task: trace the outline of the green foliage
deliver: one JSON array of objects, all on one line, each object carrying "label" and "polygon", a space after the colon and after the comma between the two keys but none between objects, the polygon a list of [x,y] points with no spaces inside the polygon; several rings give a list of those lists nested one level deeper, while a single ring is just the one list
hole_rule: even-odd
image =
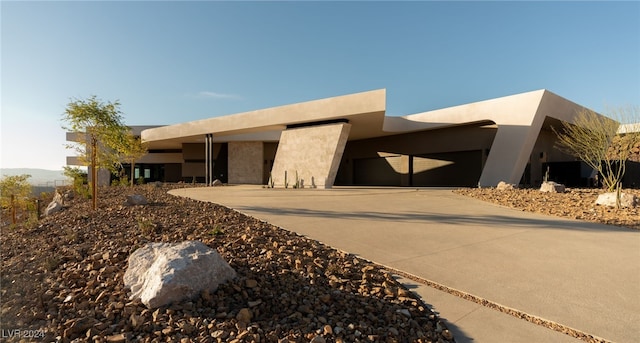
[{"label": "green foliage", "polygon": [[139,217],[137,221],[137,224],[140,231],[144,236],[149,236],[154,233],[156,232],[157,227],[158,226],[149,219],[143,217]]},{"label": "green foliage", "polygon": [[[104,103],[93,96],[86,100],[77,99],[69,103],[63,116],[63,121],[68,125],[63,125],[63,129],[75,133],[77,142],[66,146],[67,148],[75,149],[81,162],[88,167],[93,161],[97,167],[116,171],[120,163],[118,149],[123,143],[128,129],[123,123],[118,101]],[[96,154],[96,160],[92,161],[92,152],[95,148]]]},{"label": "green foliage", "polygon": [[118,143],[116,148],[120,155],[123,160],[128,162],[131,166],[131,173],[130,177],[131,183],[131,187],[133,187],[134,177],[135,161],[139,159],[145,155],[148,151],[147,144],[142,142],[140,136],[136,136],[131,133],[132,132],[128,132],[123,135]]},{"label": "green foliage", "polygon": [[[20,209],[26,209],[29,202],[28,198],[31,193],[31,186],[28,182],[28,179],[32,176],[27,174],[21,174],[23,175],[3,176],[0,180],[0,205],[4,208],[11,208],[13,205]],[[13,203],[11,202],[13,197]]]},{"label": "green foliage", "polygon": [[123,125],[118,101],[104,103],[93,96],[86,100],[77,99],[67,105],[63,118],[63,129],[76,134],[75,143],[67,145],[67,148],[75,149],[81,162],[85,165],[91,167],[92,175],[91,179],[92,207],[95,211],[97,204],[97,168],[106,168],[112,171],[117,171],[121,165],[119,149],[129,128]]},{"label": "green foliage", "polygon": [[220,225],[216,225],[213,229],[209,231],[209,234],[215,236],[217,236],[223,234],[223,231],[221,226]]},{"label": "green foliage", "polygon": [[138,185],[142,185],[146,182],[145,181],[144,177],[140,176],[136,181],[136,182]]},{"label": "green foliage", "polygon": [[121,186],[128,186],[130,185],[129,178],[125,175],[121,176],[120,176],[118,180],[113,183],[114,185]]},{"label": "green foliage", "polygon": [[75,167],[65,166],[63,168],[63,174],[72,180],[72,186],[74,191],[79,195],[85,198],[90,198],[90,190],[84,185],[87,183],[88,177],[87,173],[79,168]]}]

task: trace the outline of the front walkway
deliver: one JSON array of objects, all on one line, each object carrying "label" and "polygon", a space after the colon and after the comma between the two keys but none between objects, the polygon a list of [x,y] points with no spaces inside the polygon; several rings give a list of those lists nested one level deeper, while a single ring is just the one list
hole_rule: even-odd
[{"label": "front walkway", "polygon": [[[640,334],[640,231],[631,230],[516,211],[454,194],[448,189],[370,188],[335,188],[331,190],[264,189],[258,186],[228,186],[211,188],[177,189],[172,194],[220,204],[367,259],[547,320],[559,323],[595,336],[618,342],[636,342]],[[575,342],[574,338],[405,279],[406,283],[449,322],[458,342],[530,342],[534,341]]]}]

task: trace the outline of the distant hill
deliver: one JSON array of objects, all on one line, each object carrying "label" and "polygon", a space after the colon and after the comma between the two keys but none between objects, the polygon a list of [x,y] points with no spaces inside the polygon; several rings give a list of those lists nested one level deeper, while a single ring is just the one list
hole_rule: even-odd
[{"label": "distant hill", "polygon": [[60,186],[69,183],[66,176],[64,175],[62,170],[52,170],[28,168],[0,168],[0,176],[13,176],[17,175],[28,174],[32,176],[27,180],[34,186],[47,186],[51,187],[56,186]]}]

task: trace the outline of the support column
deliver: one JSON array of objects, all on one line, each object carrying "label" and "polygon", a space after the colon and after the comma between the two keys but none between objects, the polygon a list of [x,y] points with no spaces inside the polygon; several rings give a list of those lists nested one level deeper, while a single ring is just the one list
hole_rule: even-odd
[{"label": "support column", "polygon": [[483,187],[490,186],[495,186],[501,181],[513,184],[519,183],[528,161],[530,157],[531,152],[539,134],[542,124],[542,120],[536,120],[530,126],[520,125],[499,125],[496,135],[493,142],[479,181],[479,185]]},{"label": "support column", "polygon": [[209,134],[206,134],[205,137],[205,165],[204,163],[205,171],[205,185],[209,186]]},{"label": "support column", "polygon": [[205,183],[208,187],[212,184],[215,179],[214,172],[213,173],[215,161],[214,157],[213,140],[213,134],[206,134],[205,139]]}]

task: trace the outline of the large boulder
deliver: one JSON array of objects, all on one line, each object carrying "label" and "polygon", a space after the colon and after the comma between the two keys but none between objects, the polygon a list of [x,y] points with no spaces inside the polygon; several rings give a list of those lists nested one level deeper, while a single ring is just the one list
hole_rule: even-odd
[{"label": "large boulder", "polygon": [[551,181],[547,181],[543,182],[540,188],[540,191],[543,192],[560,193],[564,193],[566,189],[565,190],[565,185],[561,184]]},{"label": "large boulder", "polygon": [[[608,193],[604,193],[599,195],[596,200],[596,204],[609,207],[616,207],[616,202],[617,192],[610,192]],[[636,206],[639,202],[637,196],[631,194],[625,193],[621,193],[620,206],[622,208],[632,208]]]},{"label": "large boulder", "polygon": [[147,205],[147,200],[143,195],[139,194],[135,194],[131,195],[127,195],[126,198],[125,205],[129,206],[140,205]]},{"label": "large boulder", "polygon": [[236,276],[236,272],[229,265],[215,250],[198,241],[186,241],[179,243],[150,243],[131,254],[128,260],[128,267],[124,276],[124,283],[126,287],[131,289],[131,300],[139,298],[149,308],[155,308],[196,296],[205,290],[212,292],[216,290],[219,285],[232,279]]}]

